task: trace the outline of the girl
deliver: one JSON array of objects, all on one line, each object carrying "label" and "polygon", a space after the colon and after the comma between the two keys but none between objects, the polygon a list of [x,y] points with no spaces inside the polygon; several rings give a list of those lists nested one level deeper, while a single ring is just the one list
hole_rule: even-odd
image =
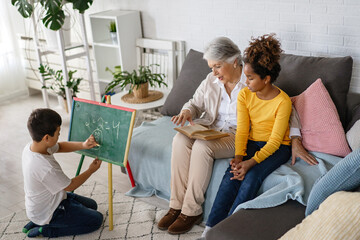
[{"label": "girl", "polygon": [[291,153],[289,134],[289,119],[291,112],[291,101],[288,95],[273,84],[278,76],[281,69],[279,62],[281,50],[279,41],[274,36],[274,34],[262,36],[256,39],[252,38],[250,45],[245,51],[244,70],[246,77],[247,88],[242,89],[239,93],[237,101],[237,128],[235,140],[235,157],[231,160],[229,168],[226,171],[221,183],[214,203],[206,225],[206,228],[203,235],[212,227],[233,213],[237,206],[242,203],[255,198],[260,187],[263,181],[267,176],[281,165],[289,160]]}]

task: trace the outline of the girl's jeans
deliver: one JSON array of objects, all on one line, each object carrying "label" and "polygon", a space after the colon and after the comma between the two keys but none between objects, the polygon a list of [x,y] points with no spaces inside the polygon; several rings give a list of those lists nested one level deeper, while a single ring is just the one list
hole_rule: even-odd
[{"label": "girl's jeans", "polygon": [[[231,172],[231,166],[229,166],[225,173],[216,196],[211,212],[207,221],[206,226],[212,227],[232,214],[238,205],[247,201],[255,198],[260,187],[264,179],[277,168],[288,161],[291,155],[291,146],[281,145],[279,149],[265,160],[251,168],[246,174],[244,179],[242,181],[238,180],[230,180],[233,176]],[[247,146],[247,156],[244,157],[244,161],[249,159],[266,144],[266,142],[254,141],[249,140]]]}]

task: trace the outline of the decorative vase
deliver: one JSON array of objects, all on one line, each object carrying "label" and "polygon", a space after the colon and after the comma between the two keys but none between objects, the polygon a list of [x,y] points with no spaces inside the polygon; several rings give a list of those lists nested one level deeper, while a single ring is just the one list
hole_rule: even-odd
[{"label": "decorative vase", "polygon": [[141,84],[140,84],[138,88],[137,87],[136,85],[133,89],[133,91],[135,98],[136,98],[140,99],[145,98],[148,96],[148,88],[149,84],[148,82]]},{"label": "decorative vase", "polygon": [[118,44],[117,37],[117,36],[116,32],[110,32],[110,36],[113,44]]}]

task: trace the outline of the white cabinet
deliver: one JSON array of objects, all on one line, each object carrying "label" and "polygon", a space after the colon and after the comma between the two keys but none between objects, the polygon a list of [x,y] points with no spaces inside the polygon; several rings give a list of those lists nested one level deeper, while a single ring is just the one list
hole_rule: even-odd
[{"label": "white cabinet", "polygon": [[[94,49],[97,78],[99,82],[100,93],[103,94],[105,87],[112,79],[111,73],[104,70],[108,67],[113,70],[115,66],[120,65],[122,69],[130,72],[137,68],[136,49],[136,39],[141,38],[142,36],[140,17],[140,13],[138,11],[110,10],[89,15],[93,41],[93,49]],[[117,38],[117,43],[113,42],[110,35],[109,27],[111,21],[115,21],[117,32],[116,31]]]}]

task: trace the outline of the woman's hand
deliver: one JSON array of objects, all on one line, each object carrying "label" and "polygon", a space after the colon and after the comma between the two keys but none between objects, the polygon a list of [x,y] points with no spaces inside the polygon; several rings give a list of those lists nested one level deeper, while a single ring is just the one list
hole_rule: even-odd
[{"label": "woman's hand", "polygon": [[84,149],[88,149],[92,148],[96,146],[98,146],[98,144],[95,139],[93,135],[89,135],[91,136],[84,142],[83,141],[83,145]]},{"label": "woman's hand", "polygon": [[231,180],[243,180],[246,174],[251,168],[257,164],[257,162],[252,158],[249,160],[243,161],[238,164],[237,164],[236,168],[229,172],[234,174],[234,177],[231,178]]},{"label": "woman's hand", "polygon": [[291,165],[294,165],[296,161],[296,158],[299,157],[310,165],[317,165],[318,163],[314,156],[310,155],[307,150],[303,146],[300,138],[292,138],[292,160]]},{"label": "woman's hand", "polygon": [[192,125],[194,124],[192,120],[192,118],[190,110],[184,109],[186,110],[182,110],[178,115],[172,117],[171,120],[174,124],[179,125],[180,123],[183,127],[187,120]]}]

